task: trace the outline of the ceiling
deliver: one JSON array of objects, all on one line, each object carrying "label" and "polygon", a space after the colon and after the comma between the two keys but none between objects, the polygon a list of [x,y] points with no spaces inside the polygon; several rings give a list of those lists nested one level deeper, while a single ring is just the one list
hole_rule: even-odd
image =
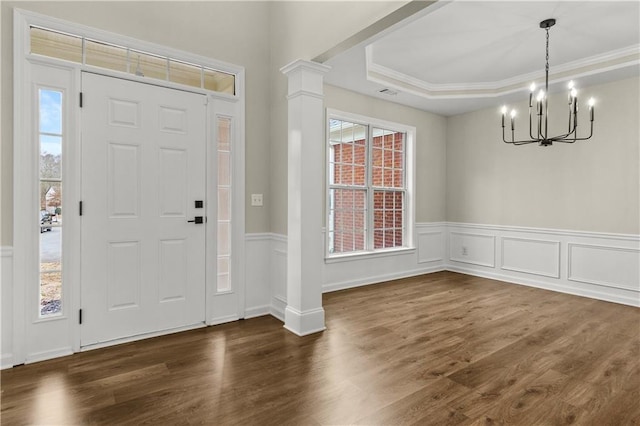
[{"label": "ceiling", "polygon": [[[544,85],[545,31],[539,27],[540,21],[554,17],[557,22],[550,30],[550,92],[564,90],[569,80],[574,80],[578,88],[624,78],[640,75],[640,1],[455,1],[432,4],[379,31],[373,36],[347,47],[323,62],[333,68],[324,79],[327,83],[386,100],[445,115],[454,115],[482,108],[526,99],[531,82]],[[379,91],[384,89],[390,89],[385,95]]]}]

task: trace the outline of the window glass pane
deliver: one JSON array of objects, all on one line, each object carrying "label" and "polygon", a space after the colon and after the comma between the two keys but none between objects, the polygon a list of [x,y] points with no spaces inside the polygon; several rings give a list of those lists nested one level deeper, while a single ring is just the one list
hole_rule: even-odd
[{"label": "window glass pane", "polygon": [[229,223],[227,222],[218,222],[218,233],[217,238],[218,256],[224,256],[229,255],[230,242]]},{"label": "window glass pane", "polygon": [[230,281],[230,275],[228,274],[218,274],[217,279],[217,290],[220,292],[228,291],[231,290]]},{"label": "window glass pane", "polygon": [[373,129],[374,139],[373,137],[372,162],[372,183],[374,187],[397,188],[403,188],[404,184],[404,133],[381,129]]},{"label": "window glass pane", "polygon": [[39,113],[39,132],[43,133],[59,135],[62,133],[62,92],[53,90],[39,89],[39,100],[40,104]]},{"label": "window glass pane", "polygon": [[235,75],[226,73],[220,71],[204,68],[204,88],[206,89],[228,94],[235,95]]},{"label": "window glass pane", "polygon": [[125,72],[127,71],[128,58],[126,48],[90,40],[85,40],[85,63],[88,65]]},{"label": "window glass pane", "polygon": [[40,179],[61,179],[61,174],[62,159],[61,152],[61,137],[40,136],[41,147],[40,158]]},{"label": "window glass pane", "polygon": [[166,58],[137,51],[131,49],[130,56],[130,67],[129,72],[138,76],[166,80],[167,78],[167,70],[168,66]]},{"label": "window glass pane", "polygon": [[221,185],[225,185],[225,186],[230,184],[230,152],[225,152],[219,151],[218,156],[218,184]]},{"label": "window glass pane", "polygon": [[228,291],[232,289],[232,283],[229,264],[231,251],[231,231],[232,223],[230,220],[232,216],[231,197],[231,137],[232,119],[228,117],[217,117],[217,124],[218,177],[218,220],[217,253],[218,266],[217,271],[217,292]]},{"label": "window glass pane", "polygon": [[82,38],[53,31],[34,27],[30,27],[30,48],[32,53],[80,63],[82,62]]},{"label": "window glass pane", "polygon": [[222,117],[218,119],[218,149],[222,151],[230,151],[231,124],[231,120],[228,118],[222,118]]},{"label": "window glass pane", "polygon": [[52,315],[61,313],[62,307],[62,217],[61,201],[62,197],[61,183],[41,183],[41,210],[39,215],[40,241],[40,316]]},{"label": "window glass pane", "polygon": [[404,205],[403,201],[404,195],[404,191],[374,191],[374,208],[373,215],[374,237],[374,248],[377,249],[403,246],[403,233],[404,225],[403,221],[404,213]]},{"label": "window glass pane", "polygon": [[39,316],[59,315],[62,311],[62,166],[63,92],[45,89],[39,89],[38,121],[40,158],[39,163],[40,178],[39,189],[39,221],[38,225],[40,232],[40,273]]},{"label": "window glass pane", "polygon": [[228,188],[218,188],[218,220],[226,221],[230,219],[230,192]]},{"label": "window glass pane", "polygon": [[169,73],[170,77],[170,81],[186,85],[197,87],[202,87],[202,68],[198,66],[171,60],[169,63],[170,71]]},{"label": "window glass pane", "polygon": [[330,229],[332,233],[333,244],[330,248],[330,252],[335,253],[358,251],[364,250],[366,243],[366,190],[331,189],[330,194],[331,201],[330,208]]}]

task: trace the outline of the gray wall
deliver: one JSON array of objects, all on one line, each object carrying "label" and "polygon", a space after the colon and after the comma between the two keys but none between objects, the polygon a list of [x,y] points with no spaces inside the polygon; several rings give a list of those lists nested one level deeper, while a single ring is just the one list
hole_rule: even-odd
[{"label": "gray wall", "polygon": [[[587,141],[543,147],[534,144],[516,147],[501,142],[500,116],[497,107],[448,118],[447,127],[446,217],[448,221],[501,225],[523,226],[585,231],[638,234],[640,230],[639,194],[640,190],[639,164],[640,128],[640,116],[639,77],[586,88],[580,90],[580,97],[584,102],[592,95],[597,101],[595,113],[595,132],[593,138]],[[529,130],[526,105],[520,103],[517,128]],[[580,116],[583,132],[588,130],[588,109],[584,106]],[[550,96],[550,105],[564,105],[565,94]],[[566,127],[564,110],[557,107],[552,117],[559,116],[561,124]],[[554,126],[556,133],[565,130]]]}]

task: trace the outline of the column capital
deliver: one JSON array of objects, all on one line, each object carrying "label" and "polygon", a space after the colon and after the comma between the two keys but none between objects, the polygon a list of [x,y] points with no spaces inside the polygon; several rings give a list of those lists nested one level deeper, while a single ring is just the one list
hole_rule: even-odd
[{"label": "column capital", "polygon": [[322,85],[323,81],[323,77],[331,68],[331,67],[315,62],[298,59],[285,66],[279,70],[288,77],[288,97],[304,94],[312,96],[321,97],[323,93]]}]

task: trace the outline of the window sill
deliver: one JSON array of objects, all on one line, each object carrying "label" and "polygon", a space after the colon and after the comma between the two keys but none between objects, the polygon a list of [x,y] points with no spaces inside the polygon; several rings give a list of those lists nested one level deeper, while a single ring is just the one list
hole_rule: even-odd
[{"label": "window sill", "polygon": [[403,247],[403,248],[384,250],[362,252],[343,254],[333,255],[325,257],[325,263],[327,264],[354,261],[373,259],[382,257],[397,256],[411,254],[416,252],[416,247]]}]

